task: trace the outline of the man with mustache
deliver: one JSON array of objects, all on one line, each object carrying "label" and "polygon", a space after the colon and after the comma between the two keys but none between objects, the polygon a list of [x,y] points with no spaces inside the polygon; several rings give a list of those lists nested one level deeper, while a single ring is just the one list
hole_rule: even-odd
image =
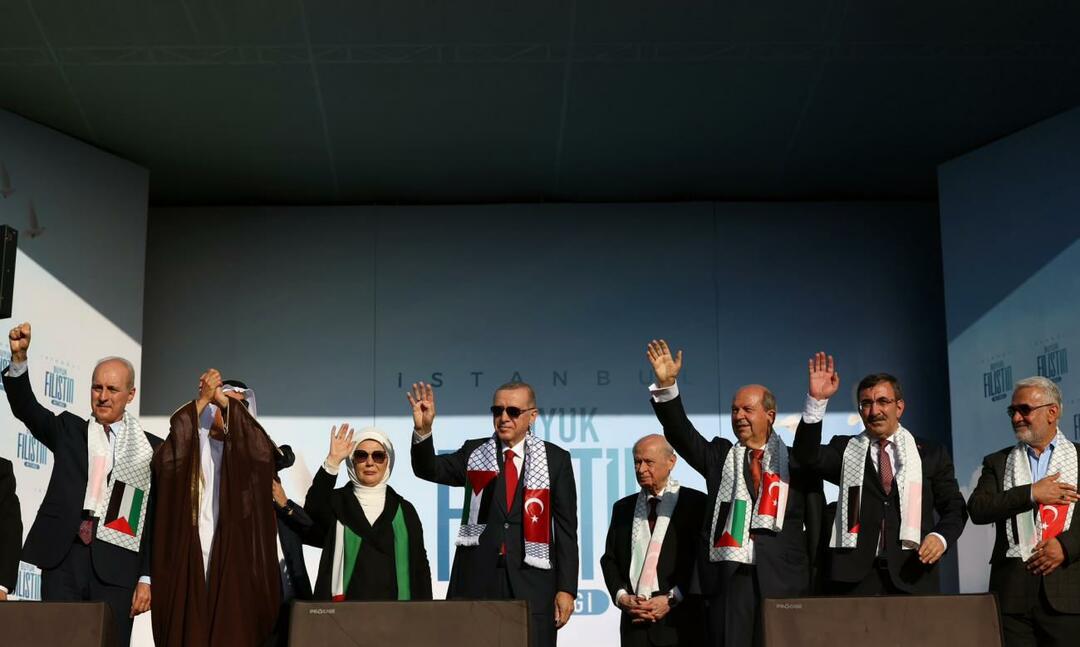
[{"label": "man with mustache", "polygon": [[793,452],[798,461],[840,488],[829,544],[827,576],[829,589],[835,594],[866,595],[938,592],[940,587],[937,565],[949,546],[954,546],[967,520],[965,505],[955,477],[951,458],[943,446],[913,435],[899,423],[906,407],[900,382],[892,375],[882,373],[865,376],[857,387],[857,404],[865,429],[858,435],[833,437],[827,445],[820,445],[822,425],[827,402],[839,389],[839,376],[833,358],[820,351],[809,362],[809,388],[805,409],[795,437]]},{"label": "man with mustache", "polygon": [[676,379],[682,368],[682,350],[673,357],[665,340],[652,340],[646,350],[657,382],[650,386],[654,411],[670,444],[689,465],[705,477],[708,493],[702,530],[709,543],[699,542],[698,570],[701,590],[707,606],[705,617],[708,644],[729,647],[749,647],[762,644],[761,607],[764,597],[793,597],[809,594],[811,557],[815,553],[821,513],[821,480],[797,462],[773,427],[776,414],[775,396],[763,385],[745,385],[736,392],[731,403],[731,425],[738,443],[719,437],[708,440],[696,430],[685,412]]},{"label": "man with mustache", "polygon": [[3,372],[3,384],[13,413],[56,457],[43,501],[23,547],[22,559],[42,569],[42,598],[46,601],[102,601],[108,604],[115,621],[118,645],[129,645],[133,616],[149,610],[151,602],[150,560],[156,492],[151,488],[151,458],[162,440],[144,431],[135,417],[125,410],[135,396],[134,369],[129,361],[116,357],[102,359],[94,368],[91,383],[91,416],[87,420],[66,411],[56,414],[40,404],[32,391],[27,365],[31,325],[25,322],[9,331],[12,364]]},{"label": "man with mustache", "polygon": [[992,554],[989,589],[998,596],[1006,647],[1074,645],[1080,632],[1080,553],[1080,524],[1073,525],[1077,496],[1078,445],[1068,440],[1057,426],[1062,414],[1062,394],[1057,384],[1044,377],[1032,377],[1017,381],[1008,411],[1017,443],[984,457],[980,479],[968,502],[972,521],[977,524],[995,523],[996,538]]},{"label": "man with mustache", "polygon": [[463,520],[458,532],[447,597],[453,599],[505,599],[528,600],[530,613],[529,628],[532,647],[555,647],[558,629],[566,625],[573,613],[578,584],[577,502],[576,487],[569,452],[530,433],[538,413],[534,389],[523,381],[504,384],[496,389],[490,409],[495,433],[487,437],[468,440],[455,453],[436,455],[432,434],[435,407],[433,386],[420,382],[406,395],[412,408],[414,428],[411,456],[415,476],[428,481],[464,488]]}]

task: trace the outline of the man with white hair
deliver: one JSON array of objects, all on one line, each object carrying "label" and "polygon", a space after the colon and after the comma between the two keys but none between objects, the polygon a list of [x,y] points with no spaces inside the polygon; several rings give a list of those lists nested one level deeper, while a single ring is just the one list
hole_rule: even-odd
[{"label": "man with white hair", "polygon": [[621,609],[620,634],[622,647],[649,647],[653,645],[698,645],[702,643],[704,626],[700,596],[690,594],[700,527],[706,506],[705,493],[681,485],[669,476],[677,461],[674,449],[661,434],[652,434],[639,439],[633,446],[635,476],[641,490],[614,503],[604,553],[600,559],[601,570],[614,604]]},{"label": "man with white hair", "polygon": [[1057,426],[1062,414],[1062,396],[1058,385],[1044,377],[1031,377],[1016,382],[1010,406],[1006,408],[1018,443],[984,457],[980,479],[968,502],[971,520],[977,524],[995,523],[996,538],[992,554],[989,588],[999,599],[1006,647],[1074,645],[1080,632],[1080,550],[1080,524],[1075,524],[1078,474],[1078,445],[1068,440]]},{"label": "man with white hair", "polygon": [[125,410],[135,396],[134,369],[128,360],[117,357],[102,359],[94,368],[91,383],[91,416],[87,420],[66,411],[55,414],[37,401],[30,384],[27,355],[31,337],[31,324],[23,323],[8,332],[12,361],[3,374],[3,383],[13,414],[56,458],[42,505],[23,546],[22,559],[42,569],[42,598],[47,601],[106,601],[117,625],[117,645],[129,645],[133,616],[148,610],[151,602],[150,557],[155,494],[151,487],[151,458],[161,440],[142,429],[137,419]]}]

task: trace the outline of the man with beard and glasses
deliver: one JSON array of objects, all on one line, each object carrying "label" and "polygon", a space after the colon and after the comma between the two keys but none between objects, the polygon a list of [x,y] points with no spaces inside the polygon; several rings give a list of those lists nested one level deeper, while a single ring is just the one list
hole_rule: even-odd
[{"label": "man with beard and glasses", "polygon": [[489,437],[468,440],[455,453],[436,455],[432,435],[435,406],[432,385],[415,383],[407,396],[413,411],[414,429],[412,452],[413,471],[420,479],[464,488],[463,521],[459,529],[447,598],[528,600],[532,647],[555,646],[558,631],[570,620],[578,588],[577,495],[569,452],[534,436],[530,429],[538,414],[534,392],[530,385],[518,381],[502,385],[494,393],[491,409],[494,431]]},{"label": "man with beard and glasses", "polygon": [[657,382],[650,386],[654,411],[671,446],[707,481],[708,501],[701,527],[708,542],[699,542],[698,570],[707,608],[705,617],[709,644],[730,647],[749,647],[762,644],[761,605],[765,597],[795,597],[809,593],[811,567],[821,515],[821,481],[796,460],[773,427],[776,414],[775,396],[763,385],[746,385],[737,390],[731,402],[731,424],[737,443],[718,437],[708,440],[696,430],[686,414],[676,379],[682,368],[682,350],[673,357],[665,340],[652,340],[646,351]]},{"label": "man with beard and glasses", "polygon": [[271,637],[278,614],[282,591],[275,512],[270,500],[278,451],[254,415],[254,393],[241,382],[223,382],[217,369],[210,369],[200,377],[197,398],[178,409],[170,418],[170,434],[154,458],[154,474],[166,514],[157,515],[152,569],[156,594],[152,622],[156,647],[256,647]]},{"label": "man with beard and glasses", "polygon": [[129,645],[133,617],[150,609],[151,602],[150,565],[156,488],[152,488],[151,459],[162,439],[145,432],[127,407],[136,396],[134,367],[128,360],[114,356],[97,362],[92,375],[89,420],[66,412],[55,414],[37,401],[30,384],[27,355],[31,337],[31,325],[25,322],[9,331],[12,364],[3,371],[3,383],[13,414],[56,458],[42,505],[23,545],[22,559],[42,569],[42,598],[46,601],[103,601],[111,608],[117,631],[117,645]]},{"label": "man with beard and glasses", "polygon": [[1046,646],[1052,647],[1076,644],[1080,631],[1080,554],[1080,524],[1073,525],[1078,493],[1078,445],[1065,437],[1057,426],[1062,414],[1062,394],[1057,384],[1044,377],[1031,377],[1016,382],[1008,412],[1017,443],[984,457],[979,481],[968,502],[971,519],[976,524],[995,523],[996,537],[991,559],[989,590],[998,596],[1006,647]]},{"label": "man with beard and glasses", "polygon": [[822,422],[828,400],[837,392],[840,382],[834,359],[821,351],[809,360],[809,390],[804,412],[796,432],[792,453],[799,462],[840,488],[828,549],[827,586],[834,595],[870,595],[939,592],[940,585],[937,567],[942,556],[959,538],[967,519],[966,506],[955,477],[952,460],[945,448],[924,438],[916,437],[899,423],[906,407],[900,382],[892,375],[882,373],[865,376],[857,387],[857,404],[865,429],[858,435],[835,436],[827,445],[821,445]]}]

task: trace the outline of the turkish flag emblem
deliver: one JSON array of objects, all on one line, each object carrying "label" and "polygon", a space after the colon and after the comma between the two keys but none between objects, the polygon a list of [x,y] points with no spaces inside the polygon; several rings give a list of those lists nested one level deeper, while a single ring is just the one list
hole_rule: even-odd
[{"label": "turkish flag emblem", "polygon": [[525,525],[525,537],[526,541],[542,543],[551,543],[550,489],[532,489],[526,488],[524,492],[523,513]]},{"label": "turkish flag emblem", "polygon": [[782,485],[779,474],[766,472],[762,474],[762,490],[759,501],[758,515],[762,515],[775,517],[778,513],[780,492]]},{"label": "turkish flag emblem", "polygon": [[1040,526],[1042,530],[1042,539],[1045,540],[1056,537],[1063,532],[1069,506],[1068,504],[1063,504],[1059,505],[1039,505],[1039,516]]}]

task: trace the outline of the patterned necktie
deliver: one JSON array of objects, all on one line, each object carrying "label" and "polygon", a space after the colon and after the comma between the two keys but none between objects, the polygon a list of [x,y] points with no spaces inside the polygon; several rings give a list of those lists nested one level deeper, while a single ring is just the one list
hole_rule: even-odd
[{"label": "patterned necktie", "polygon": [[660,499],[656,497],[650,497],[648,501],[649,506],[648,519],[649,528],[651,533],[654,531],[657,519],[657,509]]},{"label": "patterned necktie", "polygon": [[894,476],[893,467],[888,453],[886,450],[889,443],[889,439],[881,439],[879,442],[880,451],[879,452],[879,472],[882,486],[886,495],[890,495],[893,486]]},{"label": "patterned necktie", "polygon": [[762,474],[762,462],[764,449],[751,449],[750,466],[750,471],[753,484],[753,495],[756,499],[761,486]]},{"label": "patterned necktie", "polygon": [[518,471],[514,459],[516,455],[513,450],[509,449],[505,453],[505,473],[506,495],[506,503],[508,512],[511,507],[518,483]]}]

